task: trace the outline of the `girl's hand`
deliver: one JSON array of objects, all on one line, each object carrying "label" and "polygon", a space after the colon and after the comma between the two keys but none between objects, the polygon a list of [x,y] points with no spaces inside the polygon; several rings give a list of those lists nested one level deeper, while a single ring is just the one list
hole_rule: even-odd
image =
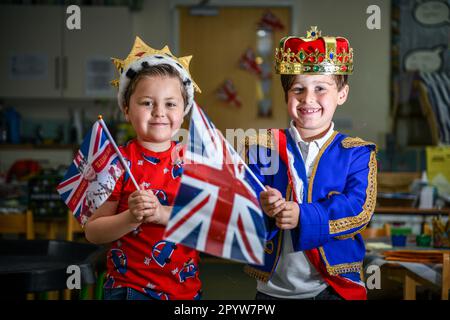
[{"label": "girl's hand", "polygon": [[[156,206],[154,199],[156,196],[149,190],[137,190],[130,195],[128,199],[128,203],[129,211],[135,223],[136,222],[143,222],[145,218],[149,217],[155,212]],[[156,199],[158,203],[160,202]]]},{"label": "girl's hand", "polygon": [[276,220],[276,224],[280,229],[289,230],[287,229],[292,229],[298,226],[299,220],[300,209],[297,203],[292,201],[287,201],[289,202],[285,202],[285,208],[280,212],[279,212],[275,218]]},{"label": "girl's hand", "polygon": [[157,197],[152,193],[151,192],[152,204],[154,208],[148,216],[144,218],[144,223],[152,223],[164,225],[167,225],[170,215],[171,212],[170,207],[165,206],[161,205]]},{"label": "girl's hand", "polygon": [[260,192],[260,200],[261,206],[264,212],[270,217],[274,217],[285,208],[286,202],[281,193],[276,189],[266,185],[267,191]]}]

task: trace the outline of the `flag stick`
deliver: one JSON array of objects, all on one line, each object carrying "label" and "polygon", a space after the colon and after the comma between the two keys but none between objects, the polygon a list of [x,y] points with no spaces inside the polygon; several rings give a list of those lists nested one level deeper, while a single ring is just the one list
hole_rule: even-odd
[{"label": "flag stick", "polygon": [[123,157],[117,146],[108,129],[105,122],[103,120],[101,115],[98,115],[98,120],[100,124],[104,130],[108,138],[119,158],[119,159],[123,166],[126,172],[127,172],[131,179],[137,190],[140,190],[139,186],[136,181],[128,166]]}]

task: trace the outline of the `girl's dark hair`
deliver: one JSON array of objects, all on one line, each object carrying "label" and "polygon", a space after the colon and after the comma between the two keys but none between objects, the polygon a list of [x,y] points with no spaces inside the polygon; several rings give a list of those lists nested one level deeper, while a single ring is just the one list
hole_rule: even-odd
[{"label": "girl's dark hair", "polygon": [[[296,75],[283,75],[282,73],[281,78],[281,82],[285,95],[285,100],[287,103],[288,92],[292,86],[294,82]],[[336,83],[338,91],[342,90],[343,87],[348,84],[348,75],[333,75],[333,77]]]},{"label": "girl's dark hair", "polygon": [[124,96],[124,108],[129,106],[131,96],[134,92],[140,80],[145,77],[158,76],[166,76],[174,78],[178,78],[180,82],[181,92],[183,99],[185,107],[186,107],[188,101],[187,94],[186,90],[183,84],[182,79],[179,73],[175,68],[168,64],[151,65],[147,65],[133,76],[125,91]]}]

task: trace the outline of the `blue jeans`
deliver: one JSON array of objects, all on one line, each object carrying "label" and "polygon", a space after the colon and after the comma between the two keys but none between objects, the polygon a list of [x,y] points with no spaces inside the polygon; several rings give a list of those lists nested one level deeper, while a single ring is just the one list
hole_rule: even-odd
[{"label": "blue jeans", "polygon": [[122,288],[104,288],[104,300],[155,300],[147,295],[138,291],[134,289],[125,287],[120,287]]}]

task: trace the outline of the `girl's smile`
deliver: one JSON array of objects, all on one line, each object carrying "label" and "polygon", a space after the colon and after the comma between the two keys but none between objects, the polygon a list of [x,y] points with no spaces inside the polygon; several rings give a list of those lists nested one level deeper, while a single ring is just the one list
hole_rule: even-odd
[{"label": "girl's smile", "polygon": [[181,89],[181,84],[179,79],[175,77],[163,76],[146,76],[139,80],[135,90],[130,98],[130,106],[124,109],[126,118],[132,125],[136,132],[138,142],[148,149],[158,152],[166,150],[170,148],[172,136],[181,126],[183,120],[184,102]]}]

